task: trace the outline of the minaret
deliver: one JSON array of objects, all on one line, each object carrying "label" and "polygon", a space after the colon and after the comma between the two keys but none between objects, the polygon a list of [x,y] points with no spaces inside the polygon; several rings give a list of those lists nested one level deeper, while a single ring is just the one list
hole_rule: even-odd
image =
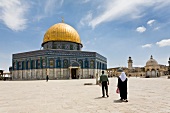
[{"label": "minaret", "polygon": [[133,62],[131,58],[132,57],[129,57],[128,64],[128,69],[132,69],[132,66]]}]

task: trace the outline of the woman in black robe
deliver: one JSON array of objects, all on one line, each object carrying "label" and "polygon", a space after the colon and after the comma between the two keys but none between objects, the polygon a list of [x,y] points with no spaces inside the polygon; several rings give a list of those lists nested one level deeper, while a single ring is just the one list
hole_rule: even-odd
[{"label": "woman in black robe", "polygon": [[48,82],[49,78],[47,74],[46,77],[46,82]]},{"label": "woman in black robe", "polygon": [[119,100],[122,100],[126,102],[128,102],[127,97],[127,78],[125,72],[121,72],[121,74],[118,78],[118,86],[117,86],[119,89],[121,99]]}]

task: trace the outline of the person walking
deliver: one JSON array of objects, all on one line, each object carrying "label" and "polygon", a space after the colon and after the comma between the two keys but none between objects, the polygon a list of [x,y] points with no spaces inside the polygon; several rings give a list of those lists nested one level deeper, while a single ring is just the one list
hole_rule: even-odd
[{"label": "person walking", "polygon": [[[102,75],[100,76],[100,82],[102,84],[102,94],[104,95],[102,97],[105,97],[105,91],[106,91],[106,95],[107,95],[107,97],[109,97],[109,95],[108,95],[108,85],[109,85],[109,81],[107,75],[104,74],[104,71],[102,71]],[[104,90],[106,90],[104,91]]]},{"label": "person walking", "polygon": [[128,102],[127,97],[127,80],[128,80],[126,76],[125,72],[123,72],[123,69],[119,77],[118,78],[118,85],[117,86],[119,89],[121,99],[120,100],[127,102]]},{"label": "person walking", "polygon": [[47,83],[49,78],[47,74],[46,79],[46,81]]}]

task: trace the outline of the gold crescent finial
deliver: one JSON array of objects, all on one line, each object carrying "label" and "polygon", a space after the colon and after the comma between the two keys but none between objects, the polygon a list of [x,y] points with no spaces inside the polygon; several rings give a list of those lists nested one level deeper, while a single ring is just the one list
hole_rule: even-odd
[{"label": "gold crescent finial", "polygon": [[62,18],[62,23],[64,23],[64,17],[60,17]]}]

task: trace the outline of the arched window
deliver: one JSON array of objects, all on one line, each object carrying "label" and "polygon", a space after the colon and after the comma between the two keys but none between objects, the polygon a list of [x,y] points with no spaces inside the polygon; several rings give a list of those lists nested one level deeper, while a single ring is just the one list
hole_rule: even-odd
[{"label": "arched window", "polygon": [[99,64],[99,68],[100,70],[102,66],[101,65],[101,61]]},{"label": "arched window", "polygon": [[54,59],[50,59],[50,68],[53,68],[54,66]]},{"label": "arched window", "polygon": [[80,60],[78,61],[81,67],[82,69],[83,67],[83,62],[84,61]]},{"label": "arched window", "polygon": [[85,64],[85,68],[88,68],[88,61],[86,59]]},{"label": "arched window", "polygon": [[93,69],[94,67],[94,61],[92,59],[90,62],[90,68]]},{"label": "arched window", "polygon": [[63,61],[63,66],[64,68],[68,68],[68,61],[69,60],[65,59]]},{"label": "arched window", "polygon": [[30,69],[30,63],[32,62],[28,61],[27,62],[28,69]]},{"label": "arched window", "polygon": [[22,61],[22,70],[24,70],[26,66],[25,67],[26,62],[24,61]]},{"label": "arched window", "polygon": [[22,62],[20,60],[18,63],[18,68],[21,69],[22,69]]},{"label": "arched window", "polygon": [[42,59],[42,67],[45,68],[46,67],[46,63],[45,59]]},{"label": "arched window", "polygon": [[36,66],[37,64],[37,69],[40,69],[41,67],[40,61],[39,59],[35,62],[37,63]]},{"label": "arched window", "polygon": [[103,71],[105,68],[103,63],[102,66]]},{"label": "arched window", "polygon": [[108,69],[107,68],[107,65],[105,63],[104,65],[104,70]]},{"label": "arched window", "polygon": [[31,60],[31,69],[35,69],[35,61],[33,60]]},{"label": "arched window", "polygon": [[27,66],[27,60],[25,60],[25,69],[29,68]]},{"label": "arched window", "polygon": [[59,59],[57,60],[56,61],[56,67],[60,68],[61,66],[61,60]]}]

